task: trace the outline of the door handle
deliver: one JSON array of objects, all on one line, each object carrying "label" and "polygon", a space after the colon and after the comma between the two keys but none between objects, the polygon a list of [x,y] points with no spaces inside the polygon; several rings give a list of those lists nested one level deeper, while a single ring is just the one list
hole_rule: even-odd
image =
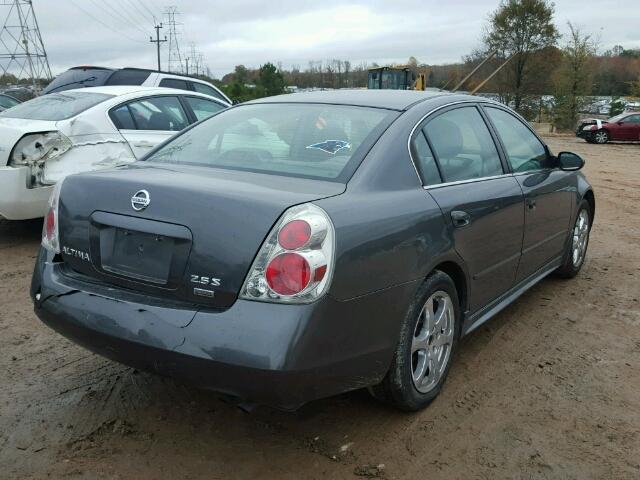
[{"label": "door handle", "polygon": [[149,148],[154,146],[155,145],[151,142],[147,141],[137,141],[139,142],[134,142],[134,146],[144,148]]},{"label": "door handle", "polygon": [[454,227],[463,227],[469,225],[471,220],[471,216],[467,212],[455,210],[451,212],[451,216],[453,223]]}]

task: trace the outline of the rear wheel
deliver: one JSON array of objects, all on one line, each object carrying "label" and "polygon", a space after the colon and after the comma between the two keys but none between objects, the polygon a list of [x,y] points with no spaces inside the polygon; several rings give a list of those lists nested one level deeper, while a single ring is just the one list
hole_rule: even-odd
[{"label": "rear wheel", "polygon": [[564,264],[555,271],[558,275],[565,278],[572,278],[577,275],[585,261],[588,245],[591,226],[591,216],[590,207],[587,201],[583,200],[580,205],[570,240],[565,255]]},{"label": "rear wheel", "polygon": [[607,131],[602,129],[595,132],[595,133],[593,137],[596,144],[604,144],[608,142],[609,140],[609,135]]},{"label": "rear wheel", "polygon": [[410,308],[401,328],[400,337],[391,366],[382,383],[370,389],[374,396],[403,410],[414,411],[424,408],[439,394],[447,376],[458,338],[460,313],[457,291],[451,278],[442,272],[437,271],[430,275],[420,288]]}]

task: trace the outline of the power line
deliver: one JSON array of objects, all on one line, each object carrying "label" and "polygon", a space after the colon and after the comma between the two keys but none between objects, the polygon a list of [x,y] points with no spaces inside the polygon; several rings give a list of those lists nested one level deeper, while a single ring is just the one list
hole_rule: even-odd
[{"label": "power line", "polygon": [[119,23],[125,22],[142,33],[146,35],[148,33],[140,27],[137,23],[135,23],[129,19],[123,14],[106,6],[101,5],[95,0],[89,0],[94,5],[109,15]]},{"label": "power line", "polygon": [[70,0],[72,4],[86,15],[99,23],[112,32],[118,35],[126,38],[131,41],[138,43],[146,43],[146,42],[132,38],[123,32],[122,31],[118,31],[113,28],[98,18],[97,18],[83,8],[78,5],[74,0]]},{"label": "power line", "polygon": [[153,26],[155,23],[155,19],[153,15],[152,15],[150,19],[147,17],[146,13],[139,8],[135,2],[131,0],[121,0],[124,2],[126,1],[126,4],[132,6],[133,10],[131,11],[135,11],[138,16],[148,23]]},{"label": "power line", "polygon": [[154,20],[154,24],[155,22],[156,16],[151,9],[147,7],[146,3],[142,0],[139,0],[140,5],[149,13]]}]

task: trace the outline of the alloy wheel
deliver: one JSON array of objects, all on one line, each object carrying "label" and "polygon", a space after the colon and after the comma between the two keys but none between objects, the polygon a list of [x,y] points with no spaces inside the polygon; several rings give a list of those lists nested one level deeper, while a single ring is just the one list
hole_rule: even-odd
[{"label": "alloy wheel", "polygon": [[572,245],[572,259],[574,267],[578,267],[583,261],[586,253],[589,231],[589,216],[587,210],[584,209],[580,211],[574,227]]},{"label": "alloy wheel", "polygon": [[602,130],[599,131],[595,133],[595,142],[599,144],[603,144],[607,142],[608,140],[608,135],[606,131]]},{"label": "alloy wheel", "polygon": [[426,393],[433,389],[438,383],[445,371],[451,355],[454,337],[455,314],[453,304],[449,295],[443,291],[437,291],[428,298],[421,311],[415,329],[411,346],[412,378],[415,388],[422,393]]}]

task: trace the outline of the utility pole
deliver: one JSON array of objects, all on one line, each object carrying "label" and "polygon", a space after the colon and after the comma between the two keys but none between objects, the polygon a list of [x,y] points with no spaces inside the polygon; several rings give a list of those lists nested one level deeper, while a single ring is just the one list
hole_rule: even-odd
[{"label": "utility pole", "polygon": [[0,76],[12,75],[19,79],[26,77],[30,79],[35,90],[39,89],[38,80],[43,78],[48,80],[52,79],[51,71],[49,66],[48,59],[33,7],[32,0],[5,0],[0,3],[0,10],[5,19],[0,32]]},{"label": "utility pole", "polygon": [[166,35],[162,41],[160,38],[159,30],[163,28],[163,23],[158,24],[153,27],[156,31],[156,37],[155,41],[152,37],[150,37],[150,41],[151,43],[155,43],[157,48],[157,66],[158,71],[162,71],[161,70],[160,47],[161,43],[167,42],[167,38]]}]

